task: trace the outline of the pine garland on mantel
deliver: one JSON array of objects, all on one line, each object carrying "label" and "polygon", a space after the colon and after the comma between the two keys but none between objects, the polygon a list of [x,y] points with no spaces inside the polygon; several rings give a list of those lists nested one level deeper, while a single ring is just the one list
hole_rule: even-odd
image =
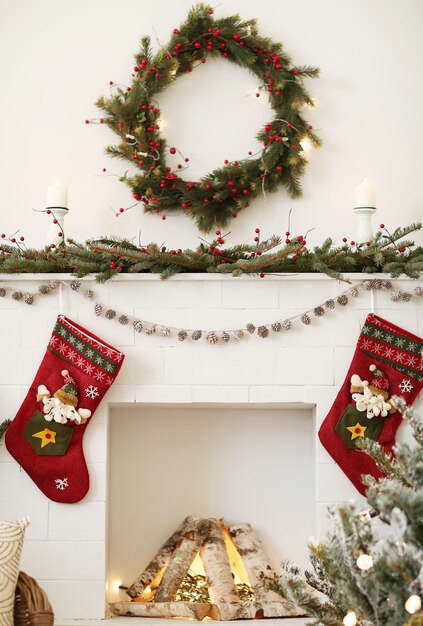
[{"label": "pine garland on mantel", "polygon": [[110,237],[89,240],[83,245],[69,238],[66,244],[56,248],[28,249],[21,243],[9,239],[0,245],[0,274],[37,273],[70,273],[80,278],[93,273],[98,282],[104,282],[121,273],[155,273],[165,279],[179,273],[215,273],[239,276],[244,274],[257,275],[263,278],[268,274],[303,273],[322,273],[337,279],[342,279],[342,273],[388,273],[394,278],[403,275],[416,279],[423,271],[423,248],[407,238],[409,234],[421,229],[421,222],[405,227],[396,228],[391,234],[383,225],[371,241],[363,244],[348,243],[344,238],[342,245],[338,245],[329,237],[320,245],[309,250],[304,236],[291,236],[287,234],[285,239],[277,235],[261,241],[260,229],[256,228],[252,243],[225,247],[225,237],[218,229],[212,242],[203,242],[195,249],[172,249],[154,242],[144,246],[128,240]]}]

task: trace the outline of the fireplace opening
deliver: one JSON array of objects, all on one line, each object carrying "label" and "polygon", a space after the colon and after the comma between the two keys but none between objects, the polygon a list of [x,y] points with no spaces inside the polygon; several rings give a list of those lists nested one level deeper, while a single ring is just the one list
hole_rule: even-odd
[{"label": "fireplace opening", "polygon": [[[110,421],[107,556],[107,602],[126,602],[134,599],[121,587],[131,587],[159,550],[187,515],[192,514],[194,519],[218,521],[227,552],[236,594],[242,603],[254,603],[254,589],[231,536],[233,528],[246,526],[253,530],[271,568],[277,571],[281,559],[293,560],[303,567],[307,565],[306,546],[308,537],[314,533],[316,506],[314,488],[314,424],[312,408],[266,405],[163,406],[139,405],[133,408],[112,408]],[[194,553],[172,600],[201,607],[213,606],[206,572],[199,547]],[[165,570],[164,566],[135,599],[140,602],[153,603]],[[219,620],[222,607],[211,614]]]}]

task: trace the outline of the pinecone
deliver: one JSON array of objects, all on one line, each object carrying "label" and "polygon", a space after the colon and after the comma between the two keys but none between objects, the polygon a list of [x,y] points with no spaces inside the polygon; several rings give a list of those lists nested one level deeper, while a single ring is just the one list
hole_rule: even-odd
[{"label": "pinecone", "polygon": [[6,289],[4,288],[0,288],[0,297],[5,297],[6,295]]},{"label": "pinecone", "polygon": [[310,325],[311,321],[311,320],[310,316],[306,313],[304,313],[301,317],[301,319],[302,323],[306,325]]},{"label": "pinecone", "polygon": [[161,330],[161,335],[164,337],[166,337],[170,335],[171,333],[170,329],[167,327],[163,327]]},{"label": "pinecone", "polygon": [[379,290],[382,289],[382,280],[380,279],[375,279],[371,282],[373,282],[373,287],[375,290]]},{"label": "pinecone", "polygon": [[96,303],[94,307],[94,311],[96,316],[101,316],[102,312],[102,308],[101,304],[97,303]]},{"label": "pinecone", "polygon": [[250,323],[249,322],[246,326],[246,330],[251,334],[253,334],[255,332],[256,328],[254,324]]},{"label": "pinecone", "polygon": [[129,320],[128,321],[128,317],[126,315],[122,314],[118,319],[119,323],[123,325],[127,325]]},{"label": "pinecone", "polygon": [[396,289],[392,291],[391,296],[391,300],[394,302],[398,302],[401,300],[402,294],[399,290]]},{"label": "pinecone", "polygon": [[423,288],[421,287],[416,287],[414,290],[414,294],[419,297],[421,297],[423,294]]},{"label": "pinecone", "polygon": [[29,305],[32,305],[34,301],[34,297],[33,294],[28,293],[24,295],[24,302]]},{"label": "pinecone", "polygon": [[371,280],[365,280],[362,285],[365,290],[371,290],[372,288],[373,281]]},{"label": "pinecone", "polygon": [[17,301],[18,301],[22,300],[23,296],[22,292],[18,291],[16,291],[12,293],[12,298]]},{"label": "pinecone", "polygon": [[412,296],[410,293],[405,292],[403,293],[402,294],[402,300],[405,302],[409,302],[411,300]]},{"label": "pinecone", "polygon": [[282,324],[279,322],[274,322],[271,326],[272,330],[275,332],[280,332],[282,328]]},{"label": "pinecone", "polygon": [[334,300],[330,299],[325,302],[324,305],[327,309],[333,309],[335,308],[335,304]]},{"label": "pinecone", "polygon": [[50,290],[54,290],[58,288],[60,283],[58,280],[52,280],[50,281],[49,281],[48,285],[50,289]]},{"label": "pinecone", "polygon": [[89,290],[85,290],[83,294],[85,298],[86,298],[90,300],[94,297],[94,295],[93,291],[88,289]]},{"label": "pinecone", "polygon": [[77,280],[74,280],[70,282],[70,288],[75,291],[78,291],[81,286],[81,282]]},{"label": "pinecone", "polygon": [[133,326],[136,332],[141,333],[143,329],[143,325],[141,321],[140,320],[136,320],[133,322]]},{"label": "pinecone", "polygon": [[283,325],[284,330],[288,330],[292,328],[292,321],[290,320],[285,320],[282,325]]},{"label": "pinecone", "polygon": [[209,334],[208,332],[207,339],[208,343],[213,345],[218,343],[219,339],[215,332],[210,332]]},{"label": "pinecone", "polygon": [[180,341],[184,341],[187,337],[188,334],[186,330],[180,330],[178,333],[178,340]]},{"label": "pinecone", "polygon": [[202,331],[200,330],[194,330],[192,334],[192,339],[196,341],[200,339],[202,336]]},{"label": "pinecone", "polygon": [[316,317],[320,317],[324,315],[325,313],[325,311],[323,307],[321,306],[319,306],[314,309],[314,314]]},{"label": "pinecone", "polygon": [[114,319],[116,316],[116,311],[112,309],[108,309],[105,314],[105,317],[110,320]]},{"label": "pinecone", "polygon": [[392,282],[389,280],[382,280],[382,289],[384,289],[388,290],[392,289]]},{"label": "pinecone", "polygon": [[240,329],[233,331],[233,335],[234,339],[239,340],[243,338],[244,336],[244,331]]},{"label": "pinecone", "polygon": [[354,298],[356,298],[358,295],[358,289],[356,287],[352,287],[349,292],[350,296]]},{"label": "pinecone", "polygon": [[230,335],[226,331],[224,332],[223,332],[220,338],[222,341],[226,343],[230,341]]},{"label": "pinecone", "polygon": [[40,284],[38,288],[39,293],[45,295],[49,293],[50,291],[50,287],[46,284]]},{"label": "pinecone", "polygon": [[145,332],[147,335],[151,335],[155,334],[156,328],[156,327],[154,324],[153,326],[145,328]]},{"label": "pinecone", "polygon": [[342,306],[346,306],[348,303],[348,297],[344,294],[342,295],[340,295],[337,299],[337,303]]},{"label": "pinecone", "polygon": [[258,336],[262,338],[267,338],[269,334],[269,330],[266,326],[262,325],[263,326],[259,326],[257,330]]}]

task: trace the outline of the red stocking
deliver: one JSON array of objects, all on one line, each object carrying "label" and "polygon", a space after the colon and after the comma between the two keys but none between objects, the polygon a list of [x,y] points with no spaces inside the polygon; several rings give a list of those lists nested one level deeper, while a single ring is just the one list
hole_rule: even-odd
[{"label": "red stocking", "polygon": [[352,361],[344,382],[329,413],[320,428],[319,437],[322,444],[362,495],[366,491],[361,481],[362,474],[370,474],[377,478],[383,476],[372,459],[356,447],[356,442],[365,436],[380,441],[386,452],[390,451],[395,443],[395,435],[402,418],[389,398],[394,395],[402,396],[410,406],[423,385],[423,340],[414,335],[375,315],[369,314],[362,329]]},{"label": "red stocking", "polygon": [[45,355],[24,401],[6,434],[6,447],[45,495],[52,500],[64,503],[77,502],[85,496],[89,488],[89,476],[83,452],[82,441],[85,430],[102,398],[117,376],[124,358],[123,354],[62,315],[58,315]]}]

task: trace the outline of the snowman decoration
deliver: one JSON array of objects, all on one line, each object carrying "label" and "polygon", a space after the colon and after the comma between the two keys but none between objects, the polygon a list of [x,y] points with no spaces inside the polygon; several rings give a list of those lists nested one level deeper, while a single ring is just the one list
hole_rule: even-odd
[{"label": "snowman decoration", "polygon": [[37,401],[42,402],[44,417],[48,422],[54,421],[61,424],[65,424],[69,421],[79,424],[84,424],[91,415],[91,410],[82,408],[77,409],[78,401],[78,393],[75,381],[70,375],[68,370],[62,370],[61,374],[64,378],[64,385],[52,395],[45,385],[39,385],[37,391]]},{"label": "snowman decoration", "polygon": [[352,374],[350,391],[352,394],[352,400],[355,401],[357,410],[361,412],[365,412],[368,419],[375,417],[384,417],[395,412],[396,408],[389,398],[389,381],[382,371],[377,368],[373,363],[369,368],[373,375],[372,381],[363,380],[356,374]]}]

